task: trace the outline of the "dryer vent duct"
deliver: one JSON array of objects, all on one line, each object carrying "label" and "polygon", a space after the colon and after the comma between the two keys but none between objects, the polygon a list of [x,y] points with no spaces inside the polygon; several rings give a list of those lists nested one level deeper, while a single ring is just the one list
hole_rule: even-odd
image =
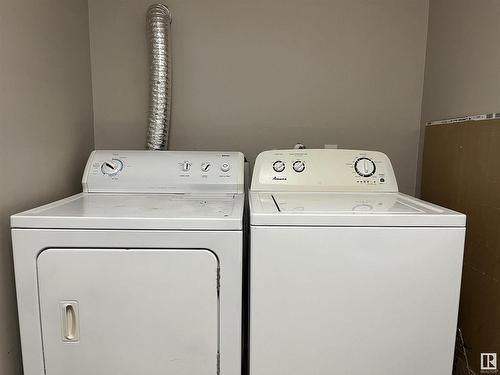
[{"label": "dryer vent duct", "polygon": [[148,118],[147,141],[146,148],[150,150],[157,150],[166,149],[168,144],[171,110],[171,84],[172,80],[171,65],[171,24],[172,18],[170,10],[163,4],[154,4],[149,7],[147,13],[147,33],[149,48],[150,81],[149,113]]}]

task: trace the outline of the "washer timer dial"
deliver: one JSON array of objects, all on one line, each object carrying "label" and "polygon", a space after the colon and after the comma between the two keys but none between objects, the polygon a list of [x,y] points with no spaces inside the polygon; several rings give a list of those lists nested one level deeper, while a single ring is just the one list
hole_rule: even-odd
[{"label": "washer timer dial", "polygon": [[355,170],[358,174],[359,175],[363,177],[369,177],[373,175],[375,173],[376,169],[375,163],[370,159],[365,157],[362,157],[357,159],[354,165]]}]

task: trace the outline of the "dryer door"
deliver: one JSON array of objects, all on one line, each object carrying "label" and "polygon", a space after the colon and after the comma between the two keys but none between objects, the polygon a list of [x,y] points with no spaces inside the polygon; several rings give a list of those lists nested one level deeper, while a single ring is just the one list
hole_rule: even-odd
[{"label": "dryer door", "polygon": [[46,375],[104,375],[115,374],[126,375],[149,374],[204,375],[217,373],[218,333],[218,296],[217,291],[218,261],[214,254],[208,250],[94,249],[46,249],[37,258],[41,323]]}]

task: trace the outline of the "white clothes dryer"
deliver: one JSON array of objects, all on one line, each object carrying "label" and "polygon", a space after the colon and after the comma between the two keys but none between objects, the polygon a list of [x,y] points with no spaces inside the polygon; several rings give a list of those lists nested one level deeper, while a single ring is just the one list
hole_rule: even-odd
[{"label": "white clothes dryer", "polygon": [[241,374],[242,257],[244,192],[244,159],[242,153],[228,152],[129,151],[95,151],[90,156],[83,177],[83,193],[12,216],[11,221],[20,330],[25,375],[101,375],[174,374],[178,375]]}]

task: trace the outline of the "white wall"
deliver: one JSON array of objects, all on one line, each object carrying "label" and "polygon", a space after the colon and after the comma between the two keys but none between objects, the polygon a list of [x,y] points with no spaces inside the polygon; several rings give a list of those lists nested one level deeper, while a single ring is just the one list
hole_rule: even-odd
[{"label": "white wall", "polygon": [[[171,149],[224,149],[241,150],[252,160],[259,151],[271,148],[288,148],[301,141],[311,148],[333,143],[343,148],[375,149],[386,152],[392,159],[402,192],[414,193],[415,183],[427,25],[428,0],[309,0],[239,1],[231,0],[170,0],[165,2],[173,12],[173,108]],[[96,148],[144,148],[148,93],[147,46],[145,32],[145,12],[151,0],[89,0],[94,109],[95,138]]]},{"label": "white wall", "polygon": [[[168,4],[173,11],[174,101],[171,146],[175,149],[240,149],[253,159],[259,151],[270,148],[289,147],[299,140],[311,147],[321,147],[326,143],[337,143],[340,147],[384,150],[393,160],[402,191],[414,192],[416,160],[427,26],[428,0],[276,0],[272,1],[216,0],[169,0]],[[25,1],[5,0],[0,3],[0,172],[0,358],[0,374],[20,374],[20,358],[8,215],[79,191],[84,162],[93,146],[93,119],[95,123],[95,143],[98,148],[140,148],[144,146],[147,106],[147,53],[145,35],[145,11],[151,0],[64,0]],[[92,119],[92,92],[94,96],[94,115]]]},{"label": "white wall", "polygon": [[500,34],[500,2],[496,0],[431,0],[430,7],[427,55],[422,113],[422,119],[426,121],[435,120],[469,114],[500,112],[500,49],[498,45]]},{"label": "white wall", "polygon": [[9,215],[62,197],[80,190],[79,182],[86,158],[93,145],[92,108],[89,51],[87,2],[83,0],[67,0],[25,1],[5,0],[0,2],[0,260],[0,375],[21,374],[21,364],[13,271]]}]

